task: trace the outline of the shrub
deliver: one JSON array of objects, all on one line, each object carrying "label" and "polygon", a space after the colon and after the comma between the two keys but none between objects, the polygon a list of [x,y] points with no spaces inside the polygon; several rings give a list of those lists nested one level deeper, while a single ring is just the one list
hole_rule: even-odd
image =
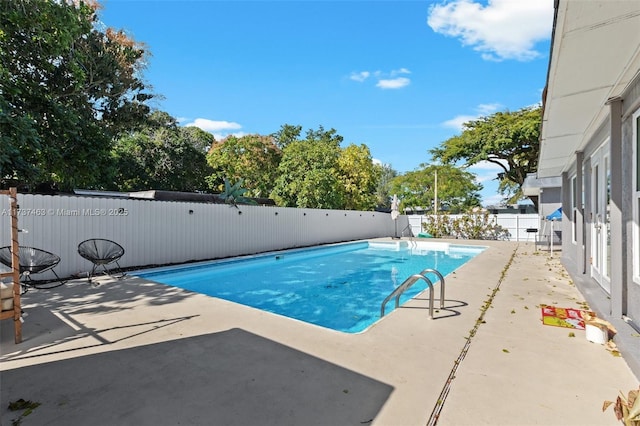
[{"label": "shrub", "polygon": [[437,238],[475,239],[482,240],[508,240],[510,236],[509,231],[497,224],[497,217],[491,216],[487,210],[477,207],[459,217],[452,217],[446,214],[430,215],[423,224],[423,230],[428,233]]}]

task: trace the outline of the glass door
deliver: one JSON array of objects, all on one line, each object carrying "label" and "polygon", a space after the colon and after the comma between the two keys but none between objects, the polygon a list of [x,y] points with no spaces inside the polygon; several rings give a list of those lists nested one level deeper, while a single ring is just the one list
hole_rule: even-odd
[{"label": "glass door", "polygon": [[610,237],[610,181],[609,144],[605,143],[596,153],[592,158],[592,168],[591,172],[592,180],[591,184],[592,192],[592,197],[591,240],[591,275],[607,293],[610,293],[610,248],[611,244]]}]

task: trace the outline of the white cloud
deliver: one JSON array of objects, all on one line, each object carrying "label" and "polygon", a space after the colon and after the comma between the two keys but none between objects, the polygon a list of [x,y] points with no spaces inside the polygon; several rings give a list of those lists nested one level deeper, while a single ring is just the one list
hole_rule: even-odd
[{"label": "white cloud", "polygon": [[497,175],[495,174],[490,175],[486,174],[482,175],[477,174],[476,173],[475,178],[477,182],[482,184],[482,183],[491,181],[496,179]]},{"label": "white cloud", "polygon": [[453,118],[442,123],[443,127],[452,128],[462,132],[464,123],[477,119],[483,116],[491,115],[502,107],[502,105],[498,103],[494,103],[490,104],[481,104],[476,107],[477,115],[459,115]]},{"label": "white cloud", "polygon": [[499,194],[496,194],[498,185],[498,173],[504,172],[504,169],[493,163],[486,161],[482,161],[468,168],[467,170],[475,175],[476,181],[486,187],[482,193],[483,199],[482,203],[484,206],[501,204],[503,196]]},{"label": "white cloud", "polygon": [[203,130],[213,133],[214,132],[218,132],[222,130],[235,130],[243,128],[240,124],[234,122],[224,121],[218,121],[201,118],[196,118],[193,122],[185,124],[185,127],[193,126],[198,127]]},{"label": "white cloud", "polygon": [[366,71],[362,71],[360,72],[354,72],[350,75],[349,79],[359,82],[363,82],[370,76],[370,72]]},{"label": "white cloud", "polygon": [[219,141],[231,135],[237,137],[241,137],[246,135],[246,133],[241,131],[233,132],[231,130],[238,130],[242,128],[242,126],[235,122],[210,120],[202,118],[198,118],[184,125],[186,127],[192,126],[197,127],[212,134],[218,142]]},{"label": "white cloud", "polygon": [[476,109],[481,116],[490,115],[497,111],[498,110],[502,107],[502,105],[498,103],[493,103],[491,104],[482,104],[478,105]]},{"label": "white cloud", "polygon": [[377,81],[375,86],[382,89],[398,89],[406,86],[410,84],[410,79],[406,77],[397,77],[401,75],[411,74],[411,71],[404,67],[402,68],[396,69],[389,72],[384,72],[379,70],[371,72],[369,71],[352,72],[349,77],[349,79],[359,82],[363,82],[372,76]]},{"label": "white cloud", "polygon": [[534,49],[536,43],[550,38],[553,20],[553,0],[491,0],[485,5],[473,0],[452,0],[431,6],[427,22],[434,32],[460,39],[463,45],[468,46],[481,53],[484,60],[497,60],[513,59],[521,61],[533,60],[542,54]]},{"label": "white cloud", "polygon": [[406,68],[401,68],[397,70],[392,70],[390,74],[392,77],[401,74],[411,74],[411,72]]},{"label": "white cloud", "polygon": [[[491,171],[493,172],[501,172],[504,171],[500,166],[492,162],[486,161],[480,161],[467,169],[475,173]],[[508,168],[508,163],[504,160],[496,160],[503,164]],[[493,179],[497,176],[494,174]]]},{"label": "white cloud", "polygon": [[471,167],[467,170],[474,174],[477,182],[481,184],[485,184],[487,182],[497,181],[498,173],[503,172],[503,169],[497,169],[493,172],[486,170],[475,170]]},{"label": "white cloud", "polygon": [[240,138],[247,135],[247,133],[243,132],[233,132],[231,133],[212,133],[215,138],[216,141],[220,141],[224,139],[229,136],[233,136],[237,138]]},{"label": "white cloud", "polygon": [[381,79],[377,82],[376,87],[383,89],[398,89],[406,86],[410,84],[410,79],[403,77],[399,77],[394,79]]},{"label": "white cloud", "polygon": [[503,196],[499,194],[495,194],[487,197],[483,197],[482,201],[481,203],[483,207],[488,207],[499,206],[504,205],[504,198]]},{"label": "white cloud", "polygon": [[452,128],[461,131],[464,123],[468,122],[477,118],[477,116],[465,115],[460,115],[444,122],[443,125],[445,127]]}]

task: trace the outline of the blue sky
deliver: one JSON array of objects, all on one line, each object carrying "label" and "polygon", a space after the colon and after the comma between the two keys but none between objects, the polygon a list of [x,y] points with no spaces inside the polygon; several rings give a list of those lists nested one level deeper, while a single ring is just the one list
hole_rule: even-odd
[{"label": "blue sky", "polygon": [[[351,143],[368,145],[374,158],[403,174],[431,161],[428,151],[461,132],[462,122],[499,111],[514,110],[539,103],[546,78],[553,13],[553,0],[528,0],[372,1],[362,0],[316,1],[303,0],[223,1],[145,1],[103,0],[100,17],[104,25],[125,31],[152,52],[143,77],[162,98],[152,105],[179,119],[182,125],[196,125],[214,134],[218,140],[229,134],[271,134],[284,124],[301,125],[304,129],[333,128],[344,137],[343,147]],[[470,169],[484,186],[482,197],[485,205],[498,201],[496,176],[499,170],[487,164]]]}]

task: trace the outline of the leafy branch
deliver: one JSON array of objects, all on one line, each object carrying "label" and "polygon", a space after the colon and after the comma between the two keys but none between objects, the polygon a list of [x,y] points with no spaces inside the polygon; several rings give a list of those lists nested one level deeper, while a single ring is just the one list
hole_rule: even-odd
[{"label": "leafy branch", "polygon": [[610,406],[613,405],[613,409],[617,419],[621,421],[626,426],[640,426],[640,398],[638,398],[640,391],[640,389],[629,391],[627,398],[621,393],[617,398],[615,402],[611,401],[605,401],[602,408],[603,412]]},{"label": "leafy branch", "polygon": [[243,179],[239,179],[235,184],[231,184],[227,178],[224,179],[225,190],[220,195],[224,202],[238,208],[238,204],[256,205],[258,203],[256,201],[243,195],[249,190],[242,187]]}]

